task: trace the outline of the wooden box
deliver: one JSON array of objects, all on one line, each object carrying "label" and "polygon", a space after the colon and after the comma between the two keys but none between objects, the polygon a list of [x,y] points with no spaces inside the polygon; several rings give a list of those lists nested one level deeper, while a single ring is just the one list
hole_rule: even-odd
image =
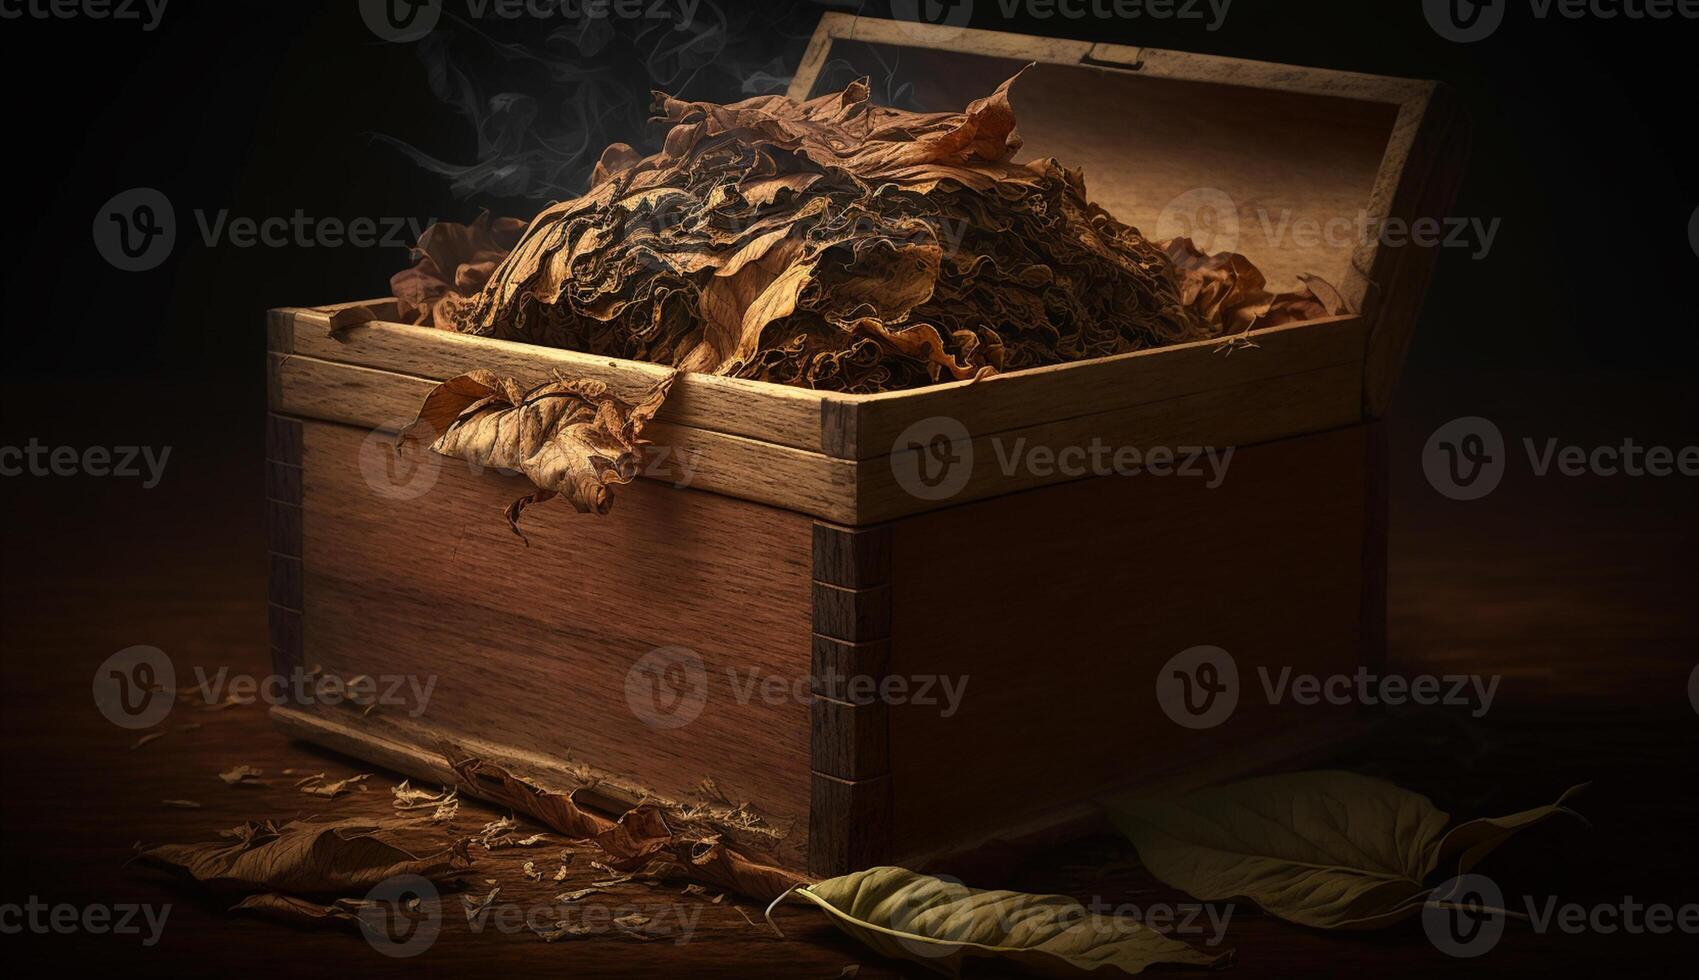
[{"label": "wooden box", "polygon": [[[1267,705],[1255,668],[1329,674],[1377,662],[1384,645],[1385,465],[1379,428],[1435,258],[1432,249],[1244,235],[1238,245],[1282,289],[1311,272],[1336,284],[1359,313],[1253,332],[1249,344],[1198,343],[903,393],[847,396],[702,375],[683,376],[652,427],[652,462],[602,519],[545,504],[526,511],[529,548],[507,530],[499,512],[526,484],[446,459],[417,472],[385,471],[384,434],[411,420],[432,383],[477,367],[540,381],[553,369],[603,380],[630,399],[665,373],[661,367],[397,325],[389,301],[366,303],[376,320],[330,336],[338,307],[275,310],[270,319],[271,642],[279,670],[435,679],[425,712],[301,703],[273,709],[285,731],[422,777],[447,780],[444,744],[565,789],[589,783],[611,807],[640,798],[747,802],[783,862],[824,874],[925,856],[1057,819],[1116,787],[1204,766],[1212,756],[1245,766],[1321,715]],[[806,97],[828,65],[901,61],[923,109],[959,107],[1034,60],[1014,99],[1028,150],[1084,167],[1092,199],[1147,230],[1185,192],[1210,187],[1245,209],[1303,219],[1411,219],[1445,214],[1461,168],[1463,126],[1444,89],[1429,83],[1147,49],[826,15],[791,90]],[[1203,644],[1233,652],[1244,689],[1237,712],[1212,730],[1181,727],[1157,708],[1158,670],[1179,652]],[[1017,441],[1027,455],[1076,447],[1236,447],[1224,480],[1098,474],[1004,462]],[[965,686],[947,714],[942,677]],[[936,455],[938,431],[967,434]],[[907,688],[869,697],[889,677]]]}]

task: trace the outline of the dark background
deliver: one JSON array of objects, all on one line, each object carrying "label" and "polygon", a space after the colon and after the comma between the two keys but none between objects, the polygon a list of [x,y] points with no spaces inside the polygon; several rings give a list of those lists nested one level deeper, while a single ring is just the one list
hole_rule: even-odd
[{"label": "dark background", "polygon": [[[480,162],[479,120],[486,141],[536,151],[538,138],[590,148],[552,176],[570,182],[609,139],[642,140],[642,94],[661,73],[688,97],[731,100],[783,83],[826,4],[721,1],[730,20],[724,47],[661,63],[643,60],[633,39],[550,38],[533,24],[444,24],[430,47],[377,40],[354,4],[171,0],[160,28],[87,20],[0,20],[11,214],[4,233],[0,445],[172,446],[164,481],[152,492],[123,479],[0,478],[0,644],[3,800],[3,881],[46,894],[59,878],[62,849],[88,850],[90,866],[116,867],[82,837],[38,856],[61,822],[99,823],[107,837],[126,835],[125,817],[70,802],[104,797],[115,754],[66,773],[33,758],[58,737],[45,698],[89,714],[83,668],[72,692],[49,664],[59,657],[93,665],[124,644],[149,643],[210,663],[234,649],[264,652],[265,568],[261,479],[265,309],[377,297],[408,260],[405,248],[244,248],[202,245],[192,211],[252,217],[471,219],[481,207],[530,216],[549,154],[523,180],[488,168],[446,178],[380,135],[454,166]],[[1448,81],[1474,118],[1474,152],[1454,214],[1503,221],[1489,256],[1444,249],[1389,422],[1393,479],[1390,582],[1393,660],[1505,674],[1506,708],[1493,716],[1522,752],[1459,758],[1414,747],[1420,765],[1451,771],[1471,787],[1441,801],[1487,813],[1492,788],[1515,782],[1514,808],[1543,801],[1573,779],[1598,778],[1589,810],[1600,827],[1584,853],[1566,836],[1525,854],[1522,870],[1546,866],[1552,889],[1692,901],[1691,803],[1697,730],[1681,694],[1699,645],[1691,565],[1699,540],[1699,481],[1683,478],[1537,478],[1515,465],[1493,497],[1474,503],[1444,500],[1422,479],[1421,448],[1436,425],[1465,414],[1493,418],[1511,443],[1550,436],[1581,445],[1698,443],[1693,287],[1699,263],[1688,229],[1699,195],[1692,150],[1692,60],[1699,23],[1533,17],[1518,0],[1493,38],[1466,46],[1438,38],[1415,0],[1235,0],[1220,31],[1189,21],[1003,20],[995,0],[978,0],[973,26]],[[170,261],[147,273],[118,272],[96,252],[90,227],[104,201],[131,187],[158,187],[176,207],[179,239]],[[531,95],[537,116],[520,131],[488,101],[509,90]],[[1655,752],[1612,733],[1656,715]],[[202,611],[241,607],[216,630],[193,625]],[[1545,748],[1564,734],[1593,755]],[[1431,775],[1409,785],[1434,794],[1444,781]],[[1521,726],[1520,709],[1541,710],[1539,726]]]},{"label": "dark background", "polygon": [[[2,20],[13,216],[3,242],[7,382],[147,378],[217,385],[259,406],[261,313],[266,307],[332,302],[380,294],[407,256],[400,248],[206,248],[192,226],[191,210],[251,216],[470,218],[482,206],[523,211],[523,198],[486,193],[467,199],[373,134],[389,134],[450,162],[476,162],[473,123],[434,94],[417,45],[382,42],[366,29],[353,3],[170,2],[159,29],[145,33],[135,23],[82,20]],[[1696,348],[1689,283],[1698,262],[1686,228],[1699,196],[1690,147],[1693,22],[1536,19],[1517,1],[1494,37],[1468,46],[1444,41],[1430,29],[1416,0],[1370,3],[1237,0],[1217,32],[1194,21],[1047,18],[1008,22],[994,0],[979,0],[973,25],[1439,80],[1455,85],[1474,120],[1475,151],[1456,214],[1504,219],[1494,250],[1482,261],[1445,251],[1404,386],[1413,398],[1445,386],[1445,373],[1485,366],[1686,376]],[[735,99],[748,74],[794,64],[818,11],[846,5],[721,0],[736,32],[706,71],[667,74],[694,98]],[[119,273],[94,251],[90,229],[95,211],[114,193],[136,186],[158,187],[175,203],[181,232],[172,260],[149,273]],[[617,41],[587,58],[547,42],[547,26],[484,19],[477,30],[641,92],[653,83]],[[536,84],[536,71],[516,58],[497,64],[470,31],[446,16],[440,28],[484,99],[510,87],[540,96],[572,90]],[[607,139],[637,140],[645,98],[627,96],[632,104],[599,123]],[[539,125],[568,125],[559,105],[543,105]]]}]

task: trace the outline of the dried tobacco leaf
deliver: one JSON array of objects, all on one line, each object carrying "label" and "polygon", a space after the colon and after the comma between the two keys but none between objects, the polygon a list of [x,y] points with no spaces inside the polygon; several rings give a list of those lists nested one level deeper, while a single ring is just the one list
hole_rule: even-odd
[{"label": "dried tobacco leaf", "polygon": [[488,280],[492,272],[516,244],[526,225],[521,219],[495,218],[486,210],[470,226],[439,222],[424,231],[413,251],[419,263],[391,278],[391,288],[398,301],[399,315],[403,322],[451,329],[457,315]]},{"label": "dried tobacco leaf", "polygon": [[1110,817],[1135,845],[1144,863],[1158,879],[1206,902],[1246,896],[1274,915],[1305,926],[1335,929],[1370,929],[1382,927],[1419,912],[1428,894],[1427,878],[1444,865],[1447,876],[1464,874],[1513,833],[1558,814],[1576,815],[1563,804],[1585,787],[1571,788],[1556,803],[1500,818],[1471,820],[1444,831],[1451,818],[1424,797],[1381,780],[1342,771],[1319,771],[1268,776],[1201,791],[1173,801],[1147,800],[1109,804]]},{"label": "dried tobacco leaf", "polygon": [[[865,80],[801,104],[775,95],[723,106],[656,96],[657,121],[669,128],[660,152],[644,158],[622,143],[605,150],[588,193],[542,211],[479,292],[464,288],[449,302],[433,291],[435,322],[459,331],[657,363],[687,370],[854,392],[884,391],[1131,351],[1309,316],[1338,298],[1329,288],[1275,298],[1243,255],[1201,256],[1190,243],[1158,245],[1088,201],[1083,175],[1050,159],[1014,163],[1021,142],[1009,98],[1013,78],[960,113],[916,113],[875,106]],[[440,261],[429,258],[412,280],[444,283]],[[463,228],[443,235],[457,241],[478,236]]]},{"label": "dried tobacco leaf", "polygon": [[611,505],[611,486],[634,480],[641,463],[642,430],[664,401],[676,374],[658,381],[634,406],[620,400],[601,381],[568,379],[557,374],[553,380],[527,389],[517,381],[479,369],[441,383],[427,397],[415,421],[399,434],[402,444],[430,441],[431,450],[480,465],[524,473],[538,490],[511,503],[503,514],[518,535],[518,518],[525,507],[561,493],[581,512],[606,513]]},{"label": "dried tobacco leaf", "polygon": [[291,822],[281,825],[251,821],[220,834],[225,840],[190,844],[164,844],[138,850],[138,860],[187,875],[214,890],[242,894],[275,891],[299,896],[361,893],[387,878],[408,873],[440,881],[459,873],[471,864],[464,847],[457,844],[429,854],[416,854],[375,836],[385,828],[365,821],[351,820],[328,823]]},{"label": "dried tobacco leaf", "polygon": [[570,838],[592,840],[606,858],[591,865],[628,874],[596,885],[606,886],[640,878],[654,880],[681,879],[722,888],[752,897],[769,900],[807,879],[776,866],[764,856],[722,839],[720,835],[694,827],[676,828],[670,825],[665,811],[649,803],[629,809],[616,823],[577,804],[572,795],[549,791],[494,764],[477,758],[449,755],[450,766],[473,793],[531,817]]},{"label": "dried tobacco leaf", "polygon": [[955,977],[967,959],[987,958],[1044,976],[1133,976],[1154,965],[1218,966],[1230,960],[1231,953],[1206,953],[1169,938],[1129,918],[1093,915],[1072,898],[975,889],[897,867],[876,867],[797,889],[792,893],[826,912],[835,926],[881,955],[913,962]]},{"label": "dried tobacco leaf", "polygon": [[573,801],[573,794],[562,794],[545,789],[509,772],[502,767],[474,757],[449,755],[448,761],[456,776],[480,797],[528,816],[573,839],[591,839],[612,827],[614,822],[581,807]]},{"label": "dried tobacco leaf", "polygon": [[231,911],[245,912],[285,923],[319,926],[337,924],[360,925],[363,914],[369,915],[377,903],[359,899],[338,899],[328,904],[281,893],[267,892],[247,896],[231,907]]},{"label": "dried tobacco leaf", "polygon": [[317,773],[298,780],[295,787],[309,794],[333,799],[345,793],[350,792],[352,787],[359,786],[372,775],[368,773],[359,774],[340,780],[328,780],[326,773]]},{"label": "dried tobacco leaf", "polygon": [[229,786],[260,787],[266,785],[265,781],[258,779],[263,773],[260,769],[245,765],[239,765],[218,774],[220,780]]},{"label": "dried tobacco leaf", "polygon": [[1163,248],[1174,264],[1183,304],[1202,320],[1220,326],[1221,332],[1235,334],[1259,328],[1348,313],[1348,306],[1335,288],[1317,276],[1299,276],[1303,290],[1275,295],[1267,291],[1265,276],[1243,255],[1225,252],[1209,255],[1198,250],[1190,238],[1180,237],[1163,244]]},{"label": "dried tobacco leaf", "polygon": [[608,865],[615,870],[632,872],[638,877],[656,880],[685,880],[721,888],[755,898],[769,900],[806,881],[803,877],[743,852],[713,834],[696,837],[683,835],[669,827],[664,813],[658,807],[643,805],[626,812],[614,827],[596,837],[595,841],[609,857]]}]

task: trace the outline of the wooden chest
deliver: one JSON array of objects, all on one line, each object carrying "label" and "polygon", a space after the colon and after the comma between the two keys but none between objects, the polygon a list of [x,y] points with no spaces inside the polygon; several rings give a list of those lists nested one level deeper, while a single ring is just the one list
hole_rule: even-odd
[{"label": "wooden chest", "polygon": [[[1433,249],[1298,233],[1330,221],[1408,221],[1445,214],[1461,167],[1462,126],[1443,89],[1429,83],[1135,48],[831,16],[823,19],[791,91],[801,98],[837,63],[875,72],[900,56],[923,109],[959,107],[1034,60],[1014,99],[1028,149],[1084,168],[1092,199],[1154,236],[1186,194],[1231,202],[1241,227],[1235,243],[1282,289],[1309,272],[1335,283],[1358,313],[1252,332],[1245,343],[1204,342],[903,393],[844,396],[703,375],[683,376],[646,436],[656,443],[647,468],[601,519],[546,505],[527,511],[528,548],[499,516],[524,482],[446,459],[394,463],[386,436],[411,420],[432,383],[478,367],[539,381],[552,370],[602,380],[632,399],[665,373],[661,367],[396,325],[390,301],[274,311],[270,319],[271,642],[278,669],[431,683],[425,709],[298,702],[272,710],[284,731],[419,776],[447,782],[446,746],[616,806],[641,798],[748,803],[784,863],[825,874],[928,855],[1056,819],[1106,791],[1222,758],[1244,766],[1322,716],[1262,698],[1256,668],[1332,675],[1377,662],[1384,646],[1385,464],[1379,428],[1434,261]],[[1230,719],[1209,729],[1176,724],[1158,705],[1159,674],[1175,655],[1203,644],[1232,652],[1245,691]],[[1177,473],[1193,447],[1234,448],[1224,472]],[[332,317],[364,305],[376,319],[331,336]]]}]

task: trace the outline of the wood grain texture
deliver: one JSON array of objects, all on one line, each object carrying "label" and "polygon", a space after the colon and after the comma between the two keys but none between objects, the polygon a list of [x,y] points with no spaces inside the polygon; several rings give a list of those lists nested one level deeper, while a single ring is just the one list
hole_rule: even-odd
[{"label": "wood grain texture", "polygon": [[[656,421],[645,428],[644,435],[651,443],[639,472],[640,481],[698,489],[842,521],[854,520],[854,464],[770,442]],[[436,382],[416,376],[329,361],[303,355],[273,354],[274,410],[361,427],[377,432],[395,432],[412,421]]]},{"label": "wood grain texture", "polygon": [[890,799],[889,704],[879,696],[889,660],[893,562],[891,527],[849,528],[816,521],[812,527],[813,619],[811,646],[812,703],[810,871],[822,875],[842,874],[882,862],[888,852]]},{"label": "wood grain texture", "polygon": [[1010,432],[1042,422],[1088,416],[1345,365],[1360,366],[1365,355],[1366,325],[1360,317],[1344,316],[1251,331],[1245,339],[1257,346],[1224,349],[1221,341],[1203,341],[1075,363],[1030,369],[970,382],[949,383],[912,391],[860,396],[845,403],[843,411],[854,416],[839,444],[828,448],[834,454],[861,460],[889,456],[901,432],[917,421],[940,416],[957,420],[974,436]]},{"label": "wood grain texture", "polygon": [[[1265,701],[1256,667],[1349,674],[1361,658],[1366,434],[1361,426],[1240,450],[1219,489],[1181,477],[1102,477],[925,514],[896,522],[890,673],[904,678],[950,678],[962,692],[953,714],[942,698],[893,705],[890,712],[894,852],[897,857],[926,853],[1058,809],[1177,762],[1190,764],[1277,731],[1330,723],[1327,708],[1275,712]],[[1158,670],[1174,655],[1198,645],[1222,646],[1238,661],[1240,705],[1226,724],[1206,730],[1183,729],[1162,713],[1155,698]]]},{"label": "wood grain texture", "polygon": [[845,780],[817,772],[812,774],[814,808],[809,827],[810,842],[808,872],[819,877],[835,876],[889,862],[891,850],[892,779],[887,777],[864,780]]},{"label": "wood grain texture", "polygon": [[[602,381],[621,399],[634,402],[672,371],[662,365],[612,358],[378,320],[331,333],[329,313],[308,309],[274,310],[274,316],[288,319],[289,347],[272,349],[440,381],[476,369],[485,369],[532,384],[547,380],[557,371],[571,377]],[[822,405],[835,396],[813,390],[691,372],[678,379],[656,418],[664,423],[742,436],[819,453]],[[368,305],[377,312],[385,309],[376,300]]]},{"label": "wood grain texture", "polygon": [[[552,760],[558,769],[585,762],[670,798],[688,798],[709,777],[733,800],[750,802],[775,827],[786,828],[790,860],[799,864],[809,805],[809,705],[801,674],[809,668],[811,524],[799,516],[712,494],[678,491],[641,481],[626,488],[612,514],[595,519],[543,505],[526,512],[528,548],[506,528],[500,509],[527,490],[523,480],[473,472],[452,460],[406,473],[373,468],[365,431],[309,421],[305,491],[306,657],[334,675],[398,675],[436,684],[420,718],[388,710],[390,724],[411,725],[448,740],[489,742],[507,753]],[[664,671],[643,657],[663,648],[684,649],[687,666]],[[801,696],[766,697],[755,683],[769,678]]]},{"label": "wood grain texture", "polygon": [[[1091,462],[1090,452],[1101,446],[1102,466],[1112,467],[1116,451],[1167,451],[1191,459],[1193,449],[1242,447],[1353,424],[1361,420],[1359,365],[1345,364],[1192,394],[1127,408],[1032,425],[967,440],[966,448],[954,447],[949,479],[961,479],[960,488],[943,500],[918,496],[893,457],[859,463],[855,512],[860,523],[883,522],[948,506],[1079,479]],[[912,460],[921,450],[909,447],[905,452]],[[1070,474],[1058,461],[1077,471]]]}]

